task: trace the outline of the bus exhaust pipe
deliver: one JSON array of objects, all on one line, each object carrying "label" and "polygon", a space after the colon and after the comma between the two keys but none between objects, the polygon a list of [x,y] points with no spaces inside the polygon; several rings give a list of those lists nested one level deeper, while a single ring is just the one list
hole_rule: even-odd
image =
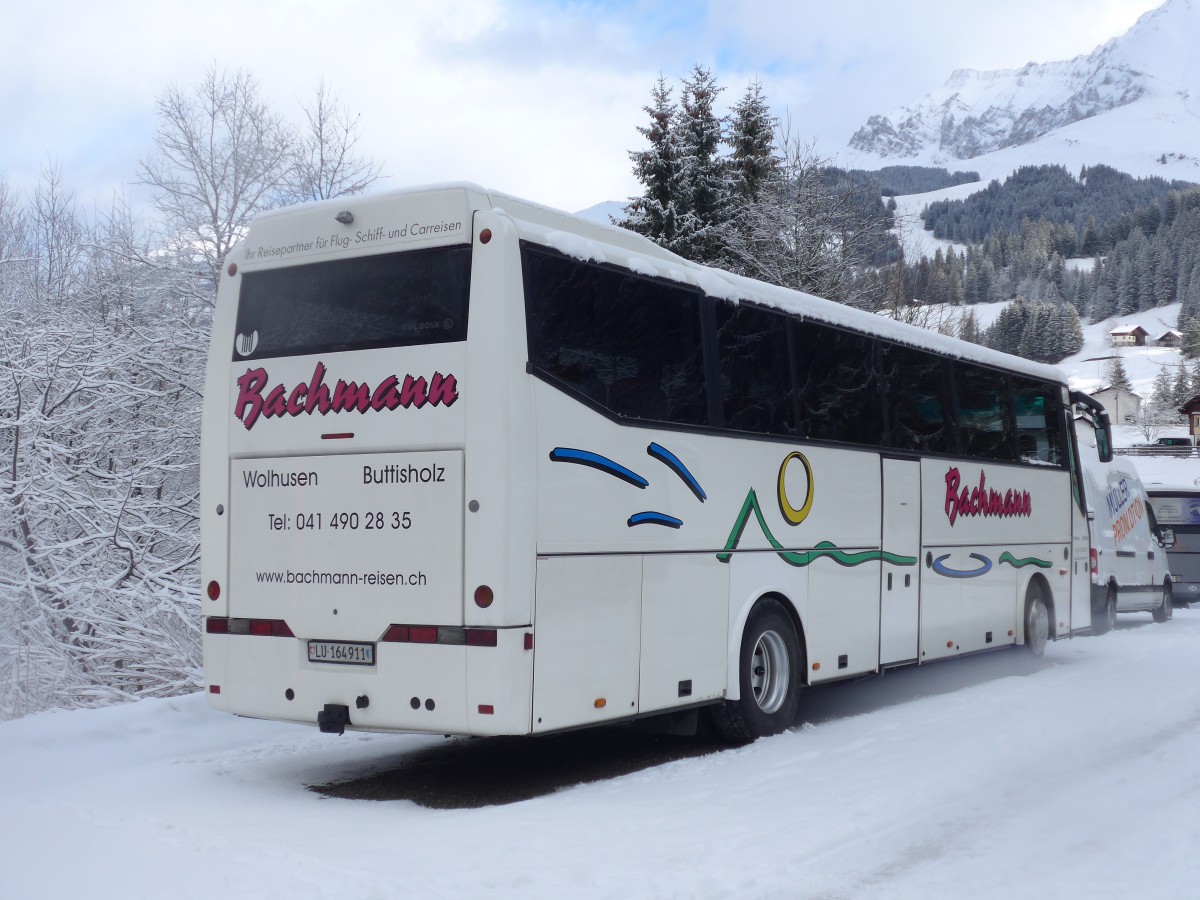
[{"label": "bus exhaust pipe", "polygon": [[318,713],[317,723],[321,733],[343,735],[346,727],[350,725],[349,710],[347,705],[326,704],[322,711]]}]

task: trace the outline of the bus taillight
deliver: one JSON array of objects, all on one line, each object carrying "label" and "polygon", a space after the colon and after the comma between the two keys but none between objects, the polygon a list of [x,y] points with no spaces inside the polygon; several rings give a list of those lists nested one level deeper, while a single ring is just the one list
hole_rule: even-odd
[{"label": "bus taillight", "polygon": [[494,594],[492,589],[486,585],[480,585],[475,589],[474,596],[474,601],[479,608],[488,608],[494,602]]},{"label": "bus taillight", "polygon": [[263,620],[254,619],[249,620],[248,633],[252,635],[264,636],[295,637],[290,628],[283,620]]},{"label": "bus taillight", "polygon": [[209,599],[215,601],[219,599],[221,592],[221,588],[219,582],[214,579],[207,584],[207,595]]},{"label": "bus taillight", "polygon": [[393,624],[385,632],[380,641],[385,642],[438,644],[445,645],[462,645],[480,647],[494,647],[498,645],[498,632],[494,629],[484,629],[464,628],[453,626],[416,626]]},{"label": "bus taillight", "polygon": [[243,619],[216,617],[208,617],[205,621],[205,629],[207,633],[218,634],[238,634],[260,636],[269,636],[295,638],[294,634],[285,621],[281,620]]},{"label": "bus taillight", "polygon": [[1092,548],[1090,551],[1090,571],[1092,576],[1096,576],[1098,572],[1098,554],[1096,549]]}]

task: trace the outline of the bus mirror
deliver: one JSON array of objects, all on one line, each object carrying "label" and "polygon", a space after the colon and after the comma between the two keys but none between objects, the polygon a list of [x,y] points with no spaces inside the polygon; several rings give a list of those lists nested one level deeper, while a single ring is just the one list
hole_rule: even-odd
[{"label": "bus mirror", "polygon": [[1113,457],[1111,425],[1107,414],[1097,415],[1096,426],[1096,444],[1100,463],[1110,463]]},{"label": "bus mirror", "polygon": [[1170,527],[1159,528],[1158,535],[1158,543],[1165,549],[1171,549],[1175,544],[1175,536],[1174,529]]}]

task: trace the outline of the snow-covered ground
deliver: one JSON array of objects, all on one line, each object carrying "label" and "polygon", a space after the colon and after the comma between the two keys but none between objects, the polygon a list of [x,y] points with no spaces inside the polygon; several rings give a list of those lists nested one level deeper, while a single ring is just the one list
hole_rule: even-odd
[{"label": "snow-covered ground", "polygon": [[238,719],[209,710],[200,695],[94,710],[46,713],[0,724],[0,843],[5,861],[0,896],[40,898],[386,897],[617,898],[856,898],[1195,897],[1200,878],[1200,782],[1195,761],[1200,757],[1200,610],[1179,610],[1169,624],[1152,625],[1149,614],[1130,614],[1108,636],[1053,643],[1042,661],[1031,664],[1015,649],[890,673],[881,678],[817,689],[806,694],[806,724],[752,745],[681,760],[510,804],[474,809],[434,810],[410,802],[330,799],[308,788],[400,766],[412,754],[451,753],[458,739],[379,735],[328,736],[301,726]]}]

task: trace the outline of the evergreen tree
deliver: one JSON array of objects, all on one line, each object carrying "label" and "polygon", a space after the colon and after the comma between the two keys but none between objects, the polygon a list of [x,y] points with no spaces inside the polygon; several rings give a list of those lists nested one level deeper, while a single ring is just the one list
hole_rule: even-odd
[{"label": "evergreen tree", "polygon": [[1100,251],[1100,240],[1096,225],[1095,217],[1089,217],[1082,240],[1080,248],[1080,253],[1084,256],[1096,256]]},{"label": "evergreen tree", "polygon": [[1079,316],[1073,305],[1062,302],[1058,307],[1053,325],[1053,329],[1056,337],[1056,344],[1053,355],[1048,361],[1056,363],[1067,357],[1077,353],[1082,349],[1083,343],[1082,327]]},{"label": "evergreen tree", "polygon": [[1116,292],[1116,310],[1118,315],[1127,316],[1137,312],[1139,308],[1132,260],[1122,259],[1118,267],[1118,274]]},{"label": "evergreen tree", "polygon": [[1111,362],[1108,371],[1108,375],[1109,387],[1120,389],[1127,391],[1132,391],[1133,387],[1126,371],[1121,356],[1116,356]]},{"label": "evergreen tree", "polygon": [[1035,361],[1046,361],[1048,354],[1047,340],[1048,336],[1047,319],[1045,307],[1041,304],[1030,304],[1028,314],[1018,347],[1018,354],[1024,358]]},{"label": "evergreen tree", "polygon": [[719,152],[723,139],[723,120],[715,114],[714,104],[722,89],[709,69],[696,64],[689,78],[683,80],[675,128],[678,141],[683,203],[678,235],[670,247],[681,255],[698,262],[709,263],[721,260],[724,248],[723,228],[731,218],[732,206],[728,185],[727,161]]},{"label": "evergreen tree", "polygon": [[680,155],[673,127],[677,113],[666,78],[660,75],[651,93],[651,104],[643,108],[650,119],[650,125],[636,129],[649,143],[649,149],[629,152],[635,176],[644,187],[643,195],[630,199],[625,219],[615,220],[616,224],[639,233],[664,246],[671,246],[675,241],[679,227],[680,201],[682,182]]},{"label": "evergreen tree", "polygon": [[1176,409],[1181,406],[1190,396],[1190,385],[1185,364],[1180,364],[1177,369],[1176,376],[1170,396],[1172,403]]},{"label": "evergreen tree", "polygon": [[1155,377],[1151,402],[1162,411],[1175,406],[1175,391],[1168,370],[1166,366],[1160,366],[1158,373]]},{"label": "evergreen tree", "polygon": [[1186,273],[1181,269],[1178,281],[1179,288],[1177,298],[1181,305],[1176,327],[1182,332],[1187,322],[1192,319],[1200,318],[1200,260],[1197,260]]},{"label": "evergreen tree", "polygon": [[739,202],[755,201],[765,186],[779,176],[779,159],[775,149],[774,136],[777,121],[771,114],[760,83],[756,80],[750,83],[743,97],[733,109],[729,132],[730,159],[729,166],[732,192]]},{"label": "evergreen tree", "polygon": [[984,344],[984,336],[981,330],[976,316],[973,310],[968,309],[967,313],[960,321],[957,334],[957,337],[961,340],[977,344]]},{"label": "evergreen tree", "polygon": [[1200,317],[1193,317],[1182,324],[1182,342],[1181,349],[1184,357],[1190,359],[1200,357]]}]

